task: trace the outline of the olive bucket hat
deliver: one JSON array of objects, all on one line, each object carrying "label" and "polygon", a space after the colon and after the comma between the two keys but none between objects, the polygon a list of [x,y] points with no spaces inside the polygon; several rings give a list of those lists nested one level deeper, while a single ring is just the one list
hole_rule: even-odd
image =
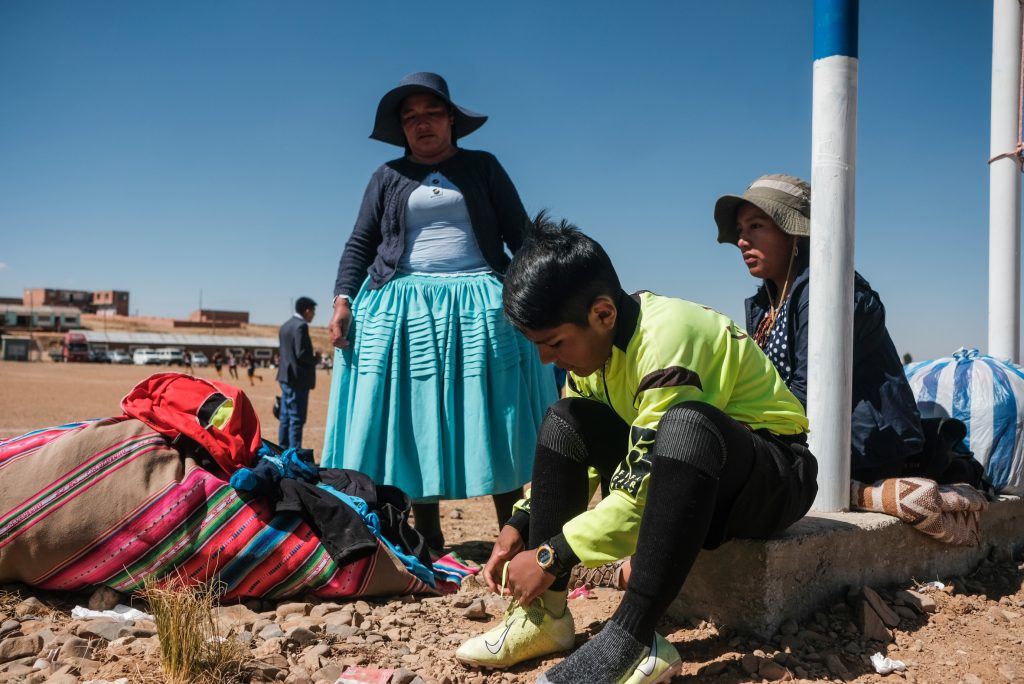
[{"label": "olive bucket hat", "polygon": [[745,191],[742,196],[724,195],[717,200],[714,211],[714,217],[718,227],[718,243],[737,244],[739,237],[737,226],[737,213],[740,206],[745,202],[752,204],[766,213],[784,233],[795,236],[810,236],[810,184],[796,177],[782,174],[769,174],[757,178]]},{"label": "olive bucket hat", "polygon": [[403,100],[410,95],[421,93],[434,95],[450,106],[454,117],[453,138],[462,138],[481,127],[487,120],[487,116],[464,108],[452,102],[445,79],[436,73],[426,72],[417,72],[405,76],[396,87],[387,92],[380,100],[376,114],[374,128],[369,138],[403,147],[407,144],[399,116],[399,108]]}]

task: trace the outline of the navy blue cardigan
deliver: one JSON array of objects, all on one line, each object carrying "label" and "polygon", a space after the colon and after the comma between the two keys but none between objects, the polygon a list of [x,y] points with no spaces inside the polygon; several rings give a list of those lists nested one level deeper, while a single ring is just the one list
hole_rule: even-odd
[{"label": "navy blue cardigan", "polygon": [[[885,309],[878,294],[860,274],[854,273],[854,329],[851,446],[851,476],[865,483],[902,474],[907,458],[922,451],[924,440],[919,412],[900,359],[885,325]],[[788,318],[788,360],[793,372],[789,385],[790,390],[806,407],[809,303],[809,267],[793,281]],[[751,336],[769,309],[767,282],[746,303],[746,326]]]},{"label": "navy blue cardigan", "polygon": [[456,185],[463,194],[476,239],[486,262],[500,277],[511,261],[504,249],[505,244],[514,253],[522,244],[528,225],[528,218],[514,185],[496,158],[488,152],[459,149],[453,156],[438,164],[426,165],[402,158],[388,162],[376,170],[367,187],[353,231],[346,244],[340,260],[334,294],[344,294],[354,298],[369,274],[371,289],[378,289],[393,277],[405,248],[405,215],[409,196],[431,172],[439,171]]}]

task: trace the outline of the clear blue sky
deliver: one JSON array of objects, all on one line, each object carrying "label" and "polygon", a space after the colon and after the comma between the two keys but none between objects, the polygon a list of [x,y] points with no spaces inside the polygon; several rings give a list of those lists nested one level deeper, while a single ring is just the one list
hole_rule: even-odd
[{"label": "clear blue sky", "polygon": [[[133,314],[185,317],[201,303],[207,308],[249,310],[254,322],[283,322],[295,297],[308,294],[322,304],[315,324],[326,325],[337,262],[370,174],[400,150],[367,138],[378,98],[408,72],[431,69],[447,76],[455,102],[490,115],[487,125],[463,141],[465,147],[493,151],[507,168],[531,213],[544,207],[573,221],[604,244],[628,289],[646,289],[700,301],[742,321],[742,300],[756,289],[735,248],[718,244],[711,210],[718,195],[741,192],[757,174],[780,171],[809,178],[813,1],[540,2],[351,3],[347,2],[4,0],[0,8],[0,296],[19,296],[24,287],[130,290]],[[857,269],[882,293],[895,346],[920,360],[986,344],[991,3],[981,0],[861,0],[857,196]]]}]

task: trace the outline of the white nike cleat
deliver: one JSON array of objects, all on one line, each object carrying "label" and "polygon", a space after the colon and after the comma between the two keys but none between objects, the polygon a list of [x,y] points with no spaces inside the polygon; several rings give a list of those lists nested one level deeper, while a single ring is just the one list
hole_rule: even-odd
[{"label": "white nike cleat", "polygon": [[[529,606],[524,607],[513,601],[507,610],[502,624],[481,635],[471,638],[461,645],[456,652],[456,659],[467,665],[492,669],[507,668],[526,660],[568,650],[574,646],[575,628],[573,618],[565,602],[566,592],[547,591]],[[545,600],[551,609],[545,608]]]},{"label": "white nike cleat", "polygon": [[655,633],[651,646],[626,678],[620,681],[624,684],[658,684],[668,681],[678,672],[682,665],[681,657],[675,647],[659,634]]}]

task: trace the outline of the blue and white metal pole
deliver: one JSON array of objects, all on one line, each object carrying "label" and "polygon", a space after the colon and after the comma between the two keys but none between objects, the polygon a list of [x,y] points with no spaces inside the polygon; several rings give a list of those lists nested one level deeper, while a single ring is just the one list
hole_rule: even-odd
[{"label": "blue and white metal pole", "polygon": [[991,100],[990,161],[989,273],[988,350],[991,356],[1016,362],[1019,358],[1020,328],[1020,244],[1021,176],[1015,155],[1003,156],[1016,150],[1019,139],[1019,89],[1021,50],[1021,7],[1018,0],[995,0],[993,7],[992,87]]},{"label": "blue and white metal pole", "polygon": [[810,261],[813,276],[810,287],[807,398],[810,448],[819,461],[818,492],[814,508],[821,511],[841,511],[849,508],[853,309],[855,163],[858,68],[858,0],[815,0],[812,126],[812,178]]}]

